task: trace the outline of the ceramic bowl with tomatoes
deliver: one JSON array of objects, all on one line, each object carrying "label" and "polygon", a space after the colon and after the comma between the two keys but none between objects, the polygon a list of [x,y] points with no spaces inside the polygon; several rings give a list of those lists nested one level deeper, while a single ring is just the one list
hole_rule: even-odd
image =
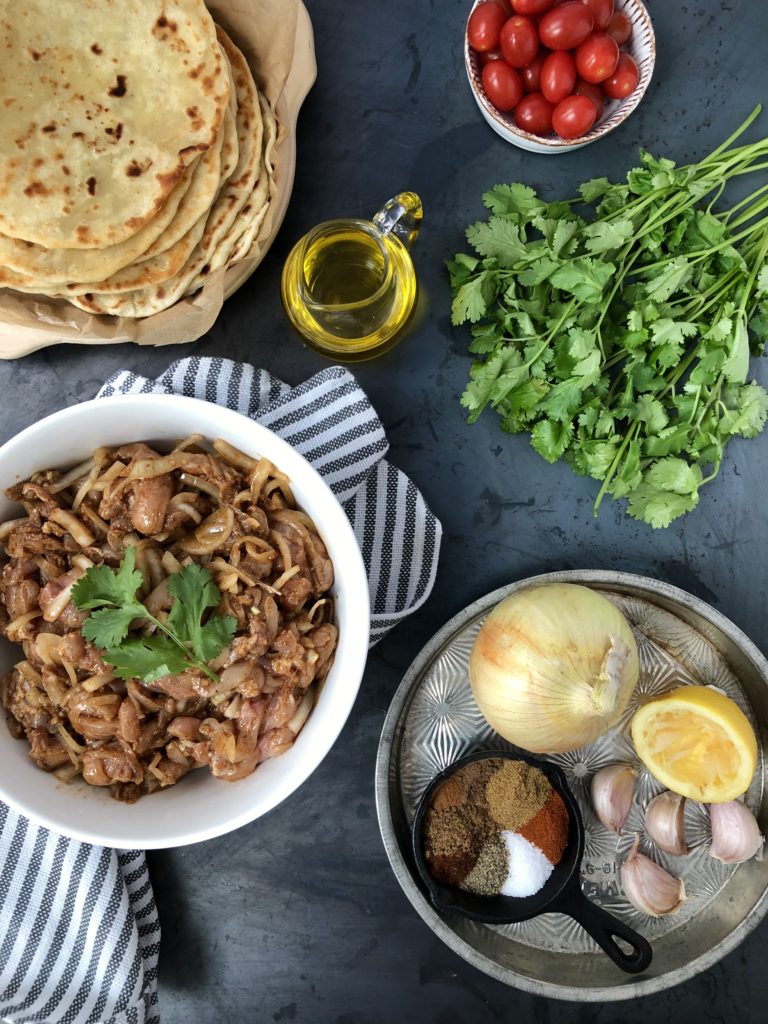
[{"label": "ceramic bowl with tomatoes", "polygon": [[535,153],[556,153],[578,149],[608,134],[622,123],[640,103],[652,76],[655,60],[655,37],[650,18],[641,0],[475,0],[465,32],[465,64],[472,92],[483,116],[497,133],[511,143]]}]

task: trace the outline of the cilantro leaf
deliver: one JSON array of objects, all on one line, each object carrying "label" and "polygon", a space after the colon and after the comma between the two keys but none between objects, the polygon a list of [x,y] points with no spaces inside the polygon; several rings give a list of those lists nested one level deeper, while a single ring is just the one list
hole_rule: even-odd
[{"label": "cilantro leaf", "polygon": [[605,176],[600,178],[592,179],[582,184],[579,188],[579,192],[582,198],[585,203],[592,203],[597,199],[602,197],[614,187]]},{"label": "cilantro leaf", "polygon": [[543,411],[554,420],[562,422],[570,421],[582,403],[583,386],[579,379],[573,377],[558,383],[552,387],[542,405]]},{"label": "cilantro leaf", "polygon": [[556,462],[563,454],[570,443],[573,435],[573,429],[572,424],[558,423],[547,420],[543,420],[534,427],[531,436],[531,445],[540,456],[550,463]]},{"label": "cilantro leaf", "polygon": [[637,401],[635,407],[635,415],[638,420],[646,424],[647,433],[656,434],[668,425],[668,416],[659,400],[643,393]]},{"label": "cilantro leaf", "polygon": [[104,653],[105,660],[112,666],[117,676],[122,679],[140,678],[148,684],[165,675],[176,675],[192,667],[182,650],[169,637],[161,636],[135,637],[124,640],[120,645],[106,649]]},{"label": "cilantro leaf", "polygon": [[630,494],[628,509],[629,515],[636,519],[643,521],[655,528],[665,528],[676,518],[692,510],[698,503],[698,493],[690,495],[681,495],[643,484],[638,487]]},{"label": "cilantro leaf", "polygon": [[654,458],[678,454],[683,451],[688,443],[689,429],[687,425],[673,426],[662,429],[658,435],[646,437],[643,443],[643,451],[646,456]]},{"label": "cilantro leaf", "polygon": [[571,447],[566,454],[568,461],[580,475],[588,476],[601,481],[610,469],[618,450],[618,442],[613,442],[593,439]]},{"label": "cilantro leaf", "polygon": [[499,345],[490,357],[484,362],[476,361],[471,368],[471,379],[462,396],[461,405],[469,411],[468,419],[470,423],[474,422],[495,393],[499,379],[504,375],[520,367],[522,360],[520,355],[515,349]]},{"label": "cilantro leaf", "polygon": [[457,254],[454,260],[447,260],[446,264],[449,274],[452,289],[457,288],[468,281],[472,273],[477,267],[480,261],[475,257],[464,254]]},{"label": "cilantro leaf", "polygon": [[654,300],[665,301],[688,282],[693,272],[693,268],[685,256],[674,258],[669,264],[653,277],[646,287],[646,295]]},{"label": "cilantro leaf", "polygon": [[741,384],[745,383],[749,366],[749,343],[745,318],[740,316],[736,321],[728,355],[722,368],[722,373],[726,380],[735,383]]},{"label": "cilantro leaf", "polygon": [[495,258],[501,267],[511,267],[527,255],[525,244],[521,238],[519,228],[509,220],[494,215],[487,223],[479,222],[469,227],[466,232],[467,239],[476,251],[487,258]]},{"label": "cilantro leaf", "polygon": [[632,238],[634,231],[634,227],[630,219],[623,218],[610,221],[599,221],[587,227],[583,232],[586,239],[586,249],[593,254],[597,254],[619,248]]},{"label": "cilantro leaf", "polygon": [[755,437],[762,431],[768,419],[768,392],[758,384],[753,382],[738,389],[733,396],[726,395],[726,400],[733,406],[720,418],[720,428],[728,435],[738,434],[747,438]]},{"label": "cilantro leaf", "polygon": [[581,301],[592,303],[597,303],[601,297],[607,283],[615,271],[614,265],[584,257],[562,266],[550,277],[550,281],[559,288],[571,294]]},{"label": "cilantro leaf", "polygon": [[491,273],[487,271],[461,285],[455,294],[452,306],[452,324],[457,325],[468,320],[473,323],[478,322],[486,312],[495,295]]},{"label": "cilantro leaf", "polygon": [[78,610],[87,610],[104,605],[119,606],[125,604],[135,603],[135,595],[143,583],[143,575],[135,569],[136,552],[134,546],[129,546],[125,550],[119,569],[115,572],[106,565],[92,566],[86,573],[72,588],[72,600]]},{"label": "cilantro leaf", "polygon": [[667,457],[654,462],[645,474],[645,480],[649,485],[678,494],[685,495],[696,493],[702,482],[702,474],[700,469],[697,465],[692,466],[683,459],[675,457]]},{"label": "cilantro leaf", "polygon": [[513,421],[522,414],[528,413],[535,409],[547,392],[548,387],[541,379],[530,378],[508,392],[501,405],[505,415],[505,420],[501,422],[504,429],[510,430]]},{"label": "cilantro leaf", "polygon": [[221,599],[221,594],[208,571],[199,565],[191,564],[168,578],[168,591],[175,599],[169,615],[168,625],[184,643],[190,642],[195,654],[202,661],[212,660],[233,637],[236,627],[236,620],[230,616],[213,616],[204,625],[202,619],[206,611],[217,606]]},{"label": "cilantro leaf", "polygon": [[516,275],[519,283],[526,287],[538,285],[547,279],[560,265],[559,261],[550,258],[545,256],[535,261],[526,268]]},{"label": "cilantro leaf", "polygon": [[682,343],[684,339],[697,333],[697,324],[683,321],[676,321],[669,318],[660,318],[651,325],[651,336],[655,344],[659,345],[669,341]]},{"label": "cilantro leaf", "polygon": [[143,604],[131,604],[118,608],[102,608],[94,612],[83,622],[82,633],[85,639],[93,643],[99,648],[106,649],[119,645],[129,634],[131,623],[135,620],[141,618],[144,611]]},{"label": "cilantro leaf", "polygon": [[142,574],[135,569],[135,547],[128,546],[118,569],[114,571],[106,565],[92,566],[72,588],[72,602],[78,610],[98,609],[87,618],[82,627],[83,637],[101,648],[108,648],[118,644],[128,635],[132,621],[141,617],[145,609],[135,596],[143,581]]},{"label": "cilantro leaf", "polygon": [[558,220],[557,224],[553,235],[550,244],[552,251],[555,256],[559,256],[564,253],[569,253],[573,247],[569,244],[579,228],[579,223],[575,221]]},{"label": "cilantro leaf", "polygon": [[544,208],[544,204],[538,199],[534,190],[527,186],[518,183],[509,185],[497,185],[483,195],[483,203],[497,215],[520,215],[529,219]]}]

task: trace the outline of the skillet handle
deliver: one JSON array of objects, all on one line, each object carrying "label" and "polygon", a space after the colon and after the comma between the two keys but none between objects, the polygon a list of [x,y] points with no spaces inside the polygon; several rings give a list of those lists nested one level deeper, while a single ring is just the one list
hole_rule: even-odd
[{"label": "skillet handle", "polygon": [[[647,969],[652,960],[652,949],[647,940],[621,921],[585,897],[580,888],[574,888],[562,895],[557,904],[548,909],[564,913],[576,920],[621,970],[631,974],[637,974]],[[619,946],[614,937],[619,938],[631,947],[631,952],[627,953]]]}]

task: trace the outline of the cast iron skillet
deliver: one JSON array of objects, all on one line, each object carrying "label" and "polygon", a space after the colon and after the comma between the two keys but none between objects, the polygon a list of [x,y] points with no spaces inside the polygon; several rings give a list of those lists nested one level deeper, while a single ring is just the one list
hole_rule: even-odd
[{"label": "cast iron skillet", "polygon": [[[441,912],[455,912],[482,923],[499,925],[524,921],[545,913],[563,913],[577,921],[590,935],[619,968],[628,973],[636,974],[646,970],[652,959],[652,950],[648,941],[618,919],[587,899],[582,893],[579,870],[584,848],[584,829],[580,810],[561,770],[555,766],[520,753],[488,751],[481,751],[459,759],[434,778],[418,805],[412,831],[414,857],[422,881],[434,906]],[[529,897],[478,896],[440,882],[431,875],[423,853],[423,829],[426,813],[436,788],[444,779],[466,765],[489,758],[499,758],[525,762],[540,769],[563,799],[570,816],[568,841],[563,857],[539,892]],[[614,939],[632,948],[627,953]]]}]

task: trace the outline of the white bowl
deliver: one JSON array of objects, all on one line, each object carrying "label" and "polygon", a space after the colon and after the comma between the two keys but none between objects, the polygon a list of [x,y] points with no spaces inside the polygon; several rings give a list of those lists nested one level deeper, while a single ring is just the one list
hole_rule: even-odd
[{"label": "white bowl", "polygon": [[[222,835],[256,819],[284,800],[315,770],[336,740],[353,706],[366,661],[369,632],[369,605],[366,572],[350,523],[328,486],[300,454],[269,430],[238,413],[201,400],[168,395],[133,395],[90,401],[53,414],[20,433],[0,448],[0,488],[5,488],[43,468],[75,466],[100,445],[112,446],[139,440],[168,444],[197,431],[210,439],[221,437],[251,456],[264,455],[288,475],[298,504],[314,519],[335,568],[334,590],[339,639],[335,660],[316,705],[293,747],[280,757],[265,762],[249,777],[233,784],[214,779],[206,768],[194,771],[176,785],[142,798],[132,806],[112,799],[107,790],[77,782],[65,784],[36,767],[27,756],[27,741],[12,739],[4,721],[0,722],[0,798],[21,814],[54,831],[98,845],[122,848],[159,848],[180,846]],[[0,670],[6,672],[20,657],[20,648],[2,640]],[[18,508],[0,494],[0,521],[10,518]]]},{"label": "white bowl", "polygon": [[[535,135],[517,128],[514,118],[514,112],[502,113],[491,104],[484,92],[481,79],[482,67],[478,55],[469,45],[465,30],[465,66],[472,93],[485,120],[505,140],[527,151],[544,154],[555,154],[577,150],[607,135],[627,119],[640,103],[650,82],[654,69],[656,53],[655,35],[649,15],[641,0],[616,0],[615,10],[625,12],[632,23],[633,31],[629,42],[621,48],[632,56],[638,65],[639,81],[635,91],[623,100],[611,100],[606,104],[602,115],[590,131],[576,140],[565,140],[553,133],[546,136]],[[485,0],[474,0],[473,9]]]}]

